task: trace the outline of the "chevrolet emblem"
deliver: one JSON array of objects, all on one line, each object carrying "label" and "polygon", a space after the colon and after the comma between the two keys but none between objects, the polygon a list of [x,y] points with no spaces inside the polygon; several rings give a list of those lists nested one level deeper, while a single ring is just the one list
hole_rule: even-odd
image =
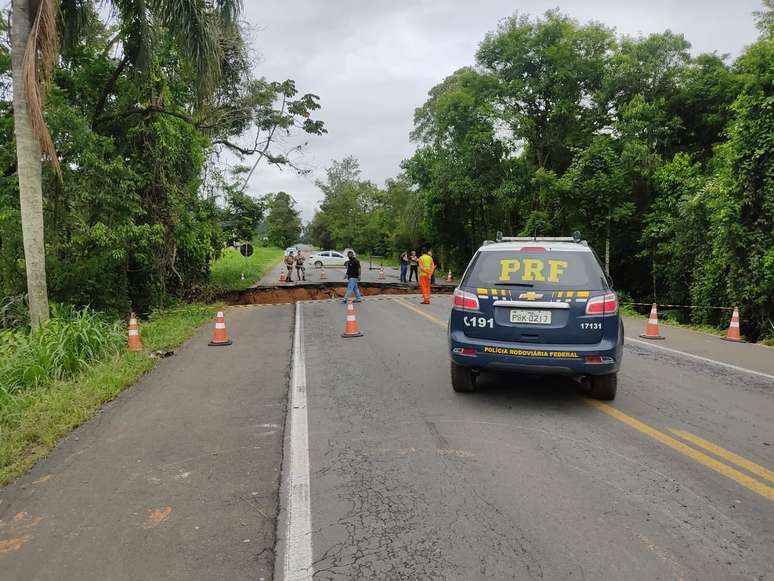
[{"label": "chevrolet emblem", "polygon": [[526,293],[521,293],[519,297],[521,299],[534,300],[543,298],[543,294],[537,293],[531,291]]}]

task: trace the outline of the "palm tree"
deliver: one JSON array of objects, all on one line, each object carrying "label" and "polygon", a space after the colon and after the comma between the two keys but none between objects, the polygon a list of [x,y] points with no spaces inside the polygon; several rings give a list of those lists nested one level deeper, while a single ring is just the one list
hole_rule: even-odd
[{"label": "palm tree", "polygon": [[52,141],[42,116],[41,88],[52,72],[55,59],[55,16],[53,0],[12,0],[12,64],[14,115],[21,217],[31,323],[34,328],[47,319],[49,314],[46,280],[41,175],[41,154],[45,153],[54,163],[54,167],[58,168]]},{"label": "palm tree", "polygon": [[[22,229],[31,325],[36,328],[49,317],[46,279],[42,184],[42,158],[49,159],[56,174],[60,176],[56,151],[43,116],[43,93],[56,64],[58,44],[56,27],[58,19],[67,26],[77,28],[79,22],[78,13],[89,3],[79,0],[12,0],[12,54],[14,114]],[[214,88],[219,77],[222,48],[220,41],[223,32],[233,33],[237,17],[241,9],[241,0],[113,0],[120,24],[124,55],[112,82],[117,79],[127,62],[133,62],[141,71],[148,62],[148,55],[152,53],[154,33],[161,25],[172,34],[180,52],[197,74],[199,98],[204,100]],[[77,30],[65,30],[68,39],[76,36]],[[112,90],[112,83],[108,83],[104,97]]]}]

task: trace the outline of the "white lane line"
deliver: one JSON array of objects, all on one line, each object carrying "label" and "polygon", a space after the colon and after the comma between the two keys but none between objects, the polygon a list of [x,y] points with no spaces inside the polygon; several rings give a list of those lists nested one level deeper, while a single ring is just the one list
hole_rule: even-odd
[{"label": "white lane line", "polygon": [[643,340],[625,337],[625,342],[631,342],[643,345],[653,349],[660,350],[690,358],[712,364],[729,369],[762,377],[774,381],[774,375],[772,375],[712,359],[662,346]]},{"label": "white lane line", "polygon": [[293,351],[290,410],[290,456],[288,482],[287,515],[287,524],[284,565],[284,581],[312,580],[313,569],[312,536],[311,525],[308,429],[305,359],[303,344],[303,315],[302,305],[299,301],[296,306],[295,329]]}]

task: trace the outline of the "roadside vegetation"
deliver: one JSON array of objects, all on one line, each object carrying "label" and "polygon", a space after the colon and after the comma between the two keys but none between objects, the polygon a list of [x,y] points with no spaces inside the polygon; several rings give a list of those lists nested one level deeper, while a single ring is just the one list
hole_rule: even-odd
[{"label": "roadside vegetation", "polygon": [[[658,314],[659,324],[670,326],[684,327],[720,337],[725,336],[728,330],[716,326],[692,323],[683,323],[684,313],[678,309],[662,308],[658,308]],[[649,319],[650,305],[644,305],[634,306],[621,303],[621,314],[625,316],[640,319],[644,322]],[[760,342],[766,344],[766,339]]]},{"label": "roadside vegetation", "polygon": [[[228,248],[224,250],[219,258],[215,260],[212,266],[211,283],[214,288],[220,290],[242,290],[256,283],[263,275],[267,271],[277,264],[283,258],[284,250],[280,248],[254,246],[254,253],[249,257],[243,257],[238,248]],[[244,273],[245,279],[241,280],[241,273]]]},{"label": "roadside vegetation", "polygon": [[[322,122],[314,118],[320,101],[313,93],[301,93],[293,80],[257,78],[240,19],[241,1],[193,2],[181,11],[179,2],[43,1],[30,3],[14,2],[0,10],[0,398],[0,484],[14,478],[65,435],[155,363],[148,352],[178,345],[213,314],[204,304],[222,291],[240,288],[243,269],[249,286],[282,251],[259,247],[244,267],[227,245],[255,239],[277,246],[300,235],[300,220],[290,193],[250,192],[250,178],[260,163],[305,173],[293,160],[300,147],[289,152],[277,139],[326,133]],[[143,314],[141,329],[145,353],[126,352],[126,320],[131,311]],[[226,153],[239,164],[228,168],[220,159]],[[11,26],[21,43],[11,46]]]},{"label": "roadside vegetation", "polygon": [[[394,254],[430,243],[443,270],[459,273],[484,239],[494,239],[498,230],[507,235],[567,236],[578,229],[608,266],[617,287],[637,301],[699,306],[740,306],[743,333],[750,339],[774,338],[774,109],[774,1],[765,0],[763,11],[755,15],[761,35],[734,60],[715,53],[694,54],[688,39],[671,31],[640,37],[623,36],[600,23],[580,23],[554,9],[538,19],[516,14],[484,37],[469,66],[457,70],[430,90],[428,100],[415,111],[413,138],[419,148],[403,165],[403,172],[381,187],[361,178],[356,158],[333,162],[326,179],[317,183],[325,198],[306,232],[314,245]],[[731,310],[681,308],[680,322],[727,328]]]},{"label": "roadside vegetation", "polygon": [[[8,11],[0,13],[0,282],[0,298],[25,294],[40,303],[40,282],[49,301],[84,306],[122,318],[131,310],[145,313],[177,299],[194,300],[210,289],[210,267],[227,243],[252,240],[274,212],[276,222],[294,211],[291,195],[249,192],[249,178],[259,163],[304,172],[276,139],[325,132],[322,122],[313,118],[320,105],[316,95],[300,93],[293,80],[272,80],[254,77],[251,54],[239,24],[239,2],[195,2],[190,12],[178,10],[176,2],[108,2],[109,11],[95,0],[56,3],[48,1],[33,4],[58,6],[59,45],[53,46],[54,62],[44,107],[48,132],[52,135],[56,164],[44,162],[40,179],[43,213],[36,234],[46,241],[43,277],[23,254],[23,224],[34,212],[24,214],[20,201],[31,192],[20,189],[12,91],[14,75]],[[218,160],[228,152],[241,164],[228,168]],[[49,312],[33,308],[33,326]],[[28,265],[35,276],[28,280]]]},{"label": "roadside vegetation", "polygon": [[26,328],[0,331],[0,486],[13,480],[49,451],[60,438],[89,418],[106,402],[111,400],[157,362],[148,355],[151,351],[172,349],[182,343],[203,323],[212,318],[215,309],[199,305],[178,305],[167,310],[154,311],[141,325],[141,335],[145,350],[137,353],[126,351],[126,322],[108,321],[90,309],[54,308],[52,317],[33,334]]}]

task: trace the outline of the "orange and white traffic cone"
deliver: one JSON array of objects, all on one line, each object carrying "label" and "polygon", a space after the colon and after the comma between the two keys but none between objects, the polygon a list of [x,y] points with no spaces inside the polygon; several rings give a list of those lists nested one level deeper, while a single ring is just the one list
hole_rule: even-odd
[{"label": "orange and white traffic cone", "polygon": [[215,326],[212,339],[208,344],[210,346],[227,346],[232,344],[232,342],[228,337],[226,330],[225,318],[222,310],[218,310],[215,321]]},{"label": "orange and white traffic cone", "polygon": [[342,337],[347,338],[364,336],[363,334],[359,329],[356,319],[353,302],[354,301],[350,298],[347,303],[347,311],[345,331],[342,333]]},{"label": "orange and white traffic cone", "polygon": [[744,342],[740,334],[739,314],[738,307],[734,307],[734,309],[726,336],[721,339],[733,342]]},{"label": "orange and white traffic cone", "polygon": [[385,272],[383,267],[380,267],[378,274],[378,279],[380,280],[384,280],[385,278]]},{"label": "orange and white traffic cone", "polygon": [[285,272],[286,271],[282,270],[280,275],[279,282],[286,282],[286,277]]},{"label": "orange and white traffic cone", "polygon": [[658,340],[662,340],[666,338],[662,336],[660,334],[657,312],[657,304],[653,302],[645,333],[638,335],[642,338]]},{"label": "orange and white traffic cone", "polygon": [[128,351],[142,351],[143,349],[139,333],[139,327],[134,313],[131,313],[128,329]]},{"label": "orange and white traffic cone", "polygon": [[240,280],[245,280],[245,275],[243,271],[240,275]]},{"label": "orange and white traffic cone", "polygon": [[447,276],[446,281],[448,282],[452,282],[452,274],[451,270],[449,270]]},{"label": "orange and white traffic cone", "polygon": [[320,275],[320,280],[327,280],[328,278],[328,276],[324,268],[324,266],[321,270]]}]

